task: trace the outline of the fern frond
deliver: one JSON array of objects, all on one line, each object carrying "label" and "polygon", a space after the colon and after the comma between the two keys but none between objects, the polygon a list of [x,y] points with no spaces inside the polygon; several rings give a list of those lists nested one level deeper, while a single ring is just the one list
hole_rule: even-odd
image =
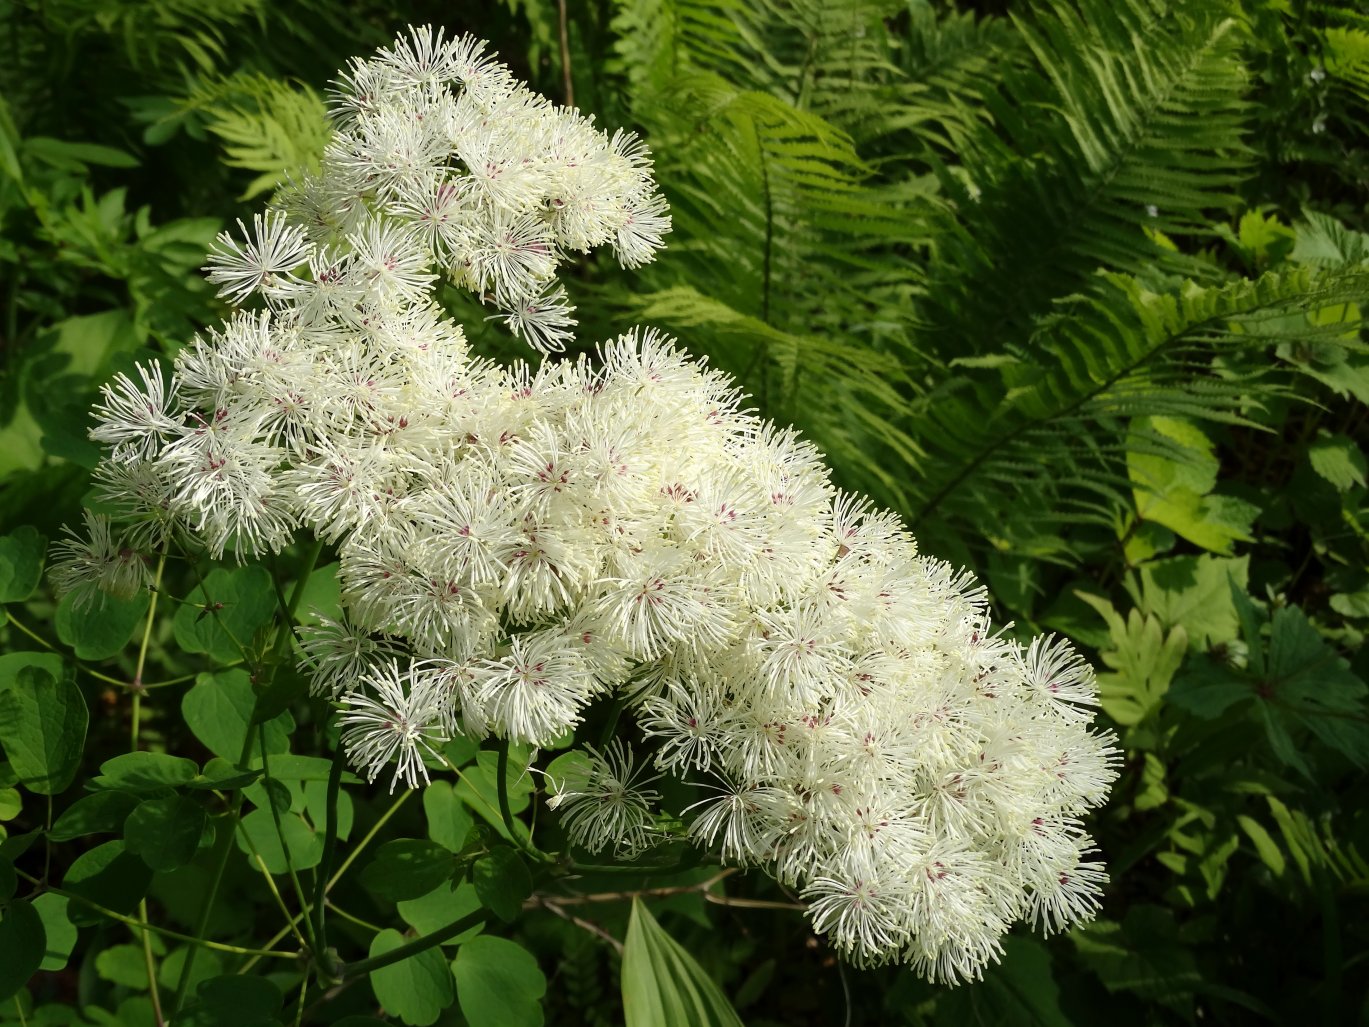
[{"label": "fern frond", "polygon": [[[1095,289],[1040,325],[1028,358],[1008,357],[922,397],[905,429],[927,449],[911,487],[913,523],[935,534],[958,534],[979,510],[990,508],[1037,511],[1001,531],[1015,537],[1062,536],[1069,524],[1107,527],[1127,488],[1126,450],[1136,442],[1108,447],[1094,440],[1127,439],[1126,424],[1140,418],[1165,417],[1260,428],[1260,402],[1291,394],[1291,368],[1275,359],[1290,346],[1307,346],[1325,339],[1355,349],[1360,317],[1355,301],[1369,290],[1369,271],[1356,266],[1331,270],[1303,267],[1213,287],[1181,286],[1154,292],[1133,276],[1105,274]],[[1152,437],[1145,442],[1163,452],[1164,440]]]},{"label": "fern frond", "polygon": [[330,135],[325,106],[320,96],[306,84],[293,85],[285,81],[259,74],[241,72],[221,79],[199,85],[185,102],[187,107],[204,113],[208,120],[207,128],[223,142],[224,162],[230,166],[259,172],[238,199],[247,200],[278,187],[291,172],[315,168]]}]

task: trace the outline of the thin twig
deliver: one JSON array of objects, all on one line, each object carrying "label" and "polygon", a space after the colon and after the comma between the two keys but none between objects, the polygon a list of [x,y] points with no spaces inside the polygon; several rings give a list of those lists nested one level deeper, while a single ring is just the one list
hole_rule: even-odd
[{"label": "thin twig", "polygon": [[537,905],[583,929],[611,945],[621,957],[624,952],[624,944],[597,924],[569,913],[554,901],[544,896],[539,896]]},{"label": "thin twig", "polygon": [[565,100],[565,106],[573,108],[575,106],[568,34],[568,17],[566,0],[558,0],[559,40]]}]

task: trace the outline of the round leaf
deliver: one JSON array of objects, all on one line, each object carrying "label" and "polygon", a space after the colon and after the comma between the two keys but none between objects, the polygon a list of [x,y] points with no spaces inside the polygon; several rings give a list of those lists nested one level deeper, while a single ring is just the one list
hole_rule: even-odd
[{"label": "round leaf", "polygon": [[[439,948],[434,947],[389,966],[372,971],[369,976],[377,999],[385,1010],[412,1027],[424,1027],[434,1023],[453,1000],[452,974]],[[393,929],[386,929],[373,939],[369,954],[374,958],[406,944],[403,936]]]},{"label": "round leaf", "polygon": [[522,903],[532,892],[532,878],[526,863],[513,849],[501,845],[475,862],[472,871],[472,878],[477,894],[484,905],[506,922],[512,922],[521,911]]},{"label": "round leaf", "polygon": [[19,669],[13,686],[0,691],[0,741],[20,782],[31,791],[46,795],[58,794],[69,785],[79,767],[88,720],[88,713],[84,698],[74,682],[66,678],[56,678],[43,667],[30,665]]},{"label": "round leaf", "polygon": [[45,956],[45,937],[43,919],[30,903],[19,899],[10,903],[0,924],[0,1002],[6,1002],[15,995],[38,969]]},{"label": "round leaf", "polygon": [[206,814],[200,804],[185,796],[173,795],[142,802],[127,818],[124,831],[127,850],[139,856],[153,871],[169,871],[190,862],[197,850],[206,820]]},{"label": "round leaf", "polygon": [[482,935],[462,945],[452,965],[461,1009],[472,1027],[541,1027],[543,1016],[540,1001],[546,990],[546,980],[533,955],[514,942],[504,938]]}]

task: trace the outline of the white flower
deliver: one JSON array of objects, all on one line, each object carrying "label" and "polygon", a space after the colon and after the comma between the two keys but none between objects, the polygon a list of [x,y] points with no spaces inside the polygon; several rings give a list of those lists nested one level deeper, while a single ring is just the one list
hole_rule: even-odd
[{"label": "white flower", "polygon": [[219,295],[238,305],[254,292],[259,291],[269,299],[287,298],[304,285],[292,273],[309,259],[310,248],[302,229],[289,224],[282,213],[255,214],[251,233],[240,220],[238,226],[244,240],[235,239],[227,232],[221,232],[209,256],[208,281],[220,286]]},{"label": "white flower", "polygon": [[148,584],[147,569],[141,554],[114,534],[110,518],[85,509],[84,516],[88,538],[83,538],[68,528],[68,537],[53,544],[49,572],[58,594],[72,594],[74,604],[78,609],[101,601],[101,593],[127,600],[133,597]]},{"label": "white flower", "polygon": [[440,760],[439,747],[450,739],[443,710],[444,699],[434,677],[403,672],[398,663],[392,661],[382,664],[361,678],[361,686],[343,697],[345,712],[339,722],[343,728],[342,742],[349,758],[372,781],[393,761],[394,767],[390,791],[402,780],[410,787],[429,780],[424,754]]},{"label": "white flower", "polygon": [[647,787],[656,777],[643,777],[643,768],[637,768],[631,750],[617,738],[602,751],[587,746],[591,766],[583,779],[573,782],[574,790],[558,791],[549,800],[550,808],[562,810],[562,818],[573,842],[594,854],[610,847],[627,859],[649,847],[655,839],[651,813],[652,805],[660,799],[659,793]]},{"label": "white flower", "polygon": [[110,459],[116,462],[144,460],[156,453],[167,436],[176,430],[180,421],[169,412],[176,408],[178,380],[174,378],[168,390],[160,364],[147,365],[135,364],[142,384],[137,386],[125,373],[118,373],[112,382],[101,387],[101,399],[94,412],[98,423],[90,432],[90,439],[110,446]]}]

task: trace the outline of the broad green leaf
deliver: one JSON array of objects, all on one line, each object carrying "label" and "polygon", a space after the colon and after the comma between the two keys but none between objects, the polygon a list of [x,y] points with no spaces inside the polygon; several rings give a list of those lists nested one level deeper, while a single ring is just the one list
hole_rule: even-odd
[{"label": "broad green leaf", "polygon": [[189,653],[206,653],[219,662],[228,663],[244,658],[243,648],[251,645],[254,635],[271,620],[276,608],[276,598],[270,574],[260,565],[233,568],[217,567],[206,576],[203,586],[197,587],[178,609],[173,622],[174,633],[178,645]]},{"label": "broad green leaf", "polygon": [[[260,856],[268,871],[274,874],[285,874],[292,865],[296,871],[317,866],[322,857],[324,840],[309,823],[296,813],[287,811],[279,814],[280,830],[278,835],[271,812],[267,809],[256,809],[242,818],[240,829],[236,836],[237,845],[250,859],[253,848]],[[280,839],[283,834],[290,856],[288,865]]]},{"label": "broad green leaf", "polygon": [[197,988],[199,984],[224,974],[223,957],[217,952],[187,945],[173,949],[157,962],[157,980],[163,989],[174,989],[178,986],[180,978],[190,954],[195,951],[195,958],[191,966],[187,987],[191,989]]},{"label": "broad green leaf", "polygon": [[[401,918],[420,934],[430,934],[482,908],[482,903],[473,885],[465,883],[455,887],[451,881],[445,881],[430,892],[418,898],[397,902],[397,910]],[[458,945],[480,933],[484,928],[483,924],[476,925],[442,944]]]},{"label": "broad green leaf", "polygon": [[90,782],[95,787],[133,792],[155,792],[187,784],[197,776],[198,769],[194,761],[162,753],[135,751],[112,758],[101,765],[100,775]]},{"label": "broad green leaf", "polygon": [[248,770],[239,770],[230,760],[215,756],[206,763],[201,774],[197,775],[195,779],[187,783],[188,788],[200,790],[227,790],[240,788],[261,777],[263,772],[260,768]]},{"label": "broad green leaf", "polygon": [[43,918],[30,902],[15,899],[8,904],[0,921],[0,1002],[8,1002],[38,969],[45,958],[46,945]]},{"label": "broad green leaf", "polygon": [[103,979],[122,986],[139,990],[146,990],[149,983],[144,953],[141,947],[133,944],[118,944],[105,949],[96,957],[95,966],[97,974]]},{"label": "broad green leaf", "polygon": [[401,839],[393,839],[379,847],[370,863],[361,872],[360,881],[371,893],[392,901],[415,899],[429,892],[451,877],[457,865],[451,852],[437,843],[424,839]]},{"label": "broad green leaf", "polygon": [[[153,873],[142,859],[126,851],[122,840],[114,840],[102,844],[79,855],[67,871],[62,883],[63,888],[117,913],[130,914],[146,894]],[[76,924],[94,923],[103,919],[102,914],[79,902],[73,902],[68,909],[68,914]]]},{"label": "broad green leaf", "polygon": [[[239,667],[211,674],[201,674],[182,700],[182,713],[192,732],[213,753],[235,765],[241,756],[256,700],[248,673]],[[293,718],[288,714],[283,714],[264,725],[267,754],[285,753],[288,749],[288,734],[293,728]],[[256,737],[257,728],[253,728],[252,751],[258,754],[254,762],[259,762],[260,747]]]},{"label": "broad green leaf", "polygon": [[1307,454],[1313,470],[1338,490],[1344,492],[1356,486],[1364,487],[1369,466],[1363,451],[1353,440],[1345,436],[1322,433],[1320,437],[1308,446]]},{"label": "broad green leaf", "polygon": [[[476,814],[482,817],[502,835],[508,838],[508,831],[501,814],[497,794],[498,756],[494,751],[482,750],[476,755],[476,763],[462,770],[454,789],[456,795]],[[506,781],[510,811],[515,815],[528,807],[533,786],[531,776],[526,769],[527,763],[526,752],[521,758],[511,753]],[[527,827],[517,820],[516,829],[523,838],[527,838]]]},{"label": "broad green leaf", "polygon": [[17,817],[22,810],[22,797],[15,788],[0,788],[0,822],[10,821]]},{"label": "broad green leaf", "polygon": [[452,784],[443,780],[432,781],[423,791],[423,804],[427,820],[429,838],[453,852],[461,850],[473,824],[473,818],[466,805],[457,799]]},{"label": "broad green leaf", "polygon": [[169,871],[188,863],[194,857],[206,824],[206,813],[201,804],[185,796],[173,795],[144,801],[128,817],[124,828],[126,850],[140,856],[153,871]]},{"label": "broad green leaf", "polygon": [[533,955],[512,940],[486,935],[482,935],[462,944],[451,966],[455,976],[460,1007],[471,1027],[540,1027],[544,1021],[540,1000],[546,991],[546,980]]},{"label": "broad green leaf", "polygon": [[1228,582],[1232,581],[1244,589],[1248,576],[1249,557],[1223,558],[1204,554],[1153,561],[1139,568],[1139,590],[1133,590],[1133,597],[1142,613],[1156,616],[1166,628],[1183,626],[1191,648],[1208,648],[1215,644],[1232,642],[1239,637],[1239,625]]},{"label": "broad green leaf", "polygon": [[98,833],[112,833],[121,831],[128,816],[140,801],[135,795],[119,791],[101,791],[78,799],[59,816],[48,835],[54,842],[62,842]]},{"label": "broad green leaf", "polygon": [[[412,1027],[423,1027],[433,1024],[454,999],[451,971],[439,947],[435,946],[394,964],[372,971],[369,976],[376,998],[387,1013],[397,1017]],[[407,942],[398,931],[387,929],[374,936],[368,955],[375,957],[400,947]]]},{"label": "broad green leaf", "polygon": [[144,622],[150,601],[148,593],[142,593],[130,599],[120,599],[102,593],[96,601],[77,607],[75,594],[64,597],[57,609],[54,624],[59,639],[72,648],[78,658],[86,660],[104,660],[117,654],[127,646],[134,633]]},{"label": "broad green leaf", "polygon": [[314,569],[305,585],[305,589],[298,606],[298,612],[300,623],[312,625],[319,623],[319,615],[336,621],[341,618],[341,588],[338,576],[340,564],[335,562]]},{"label": "broad green leaf", "polygon": [[472,868],[472,882],[482,903],[504,921],[513,922],[521,911],[522,903],[532,892],[532,877],[526,864],[516,851],[506,846],[498,846],[475,862]]},{"label": "broad green leaf", "polygon": [[194,998],[188,1002],[177,1022],[185,1027],[274,1027],[281,1022],[279,1015],[283,1000],[282,993],[275,983],[265,977],[249,975],[230,975],[210,978],[199,983]]},{"label": "broad green leaf", "polygon": [[38,896],[33,902],[33,906],[43,920],[45,934],[45,950],[40,969],[44,971],[57,971],[65,968],[77,940],[78,932],[67,914],[69,900],[65,897],[49,892]]},{"label": "broad green leaf", "polygon": [[0,742],[13,769],[23,786],[38,794],[52,795],[65,791],[79,769],[89,714],[81,690],[67,677],[56,678],[41,666],[29,665],[20,669],[12,686],[0,691]]},{"label": "broad green leaf", "polygon": [[741,1027],[741,1020],[717,985],[699,965],[692,955],[666,933],[639,899],[633,902],[622,963],[621,980],[626,1027],[672,1027],[677,1024],[691,1024],[700,1027]]},{"label": "broad green leaf", "polygon": [[32,525],[24,525],[7,535],[0,537],[0,603],[21,602],[28,599],[36,589],[41,578],[46,546],[45,538]]}]

